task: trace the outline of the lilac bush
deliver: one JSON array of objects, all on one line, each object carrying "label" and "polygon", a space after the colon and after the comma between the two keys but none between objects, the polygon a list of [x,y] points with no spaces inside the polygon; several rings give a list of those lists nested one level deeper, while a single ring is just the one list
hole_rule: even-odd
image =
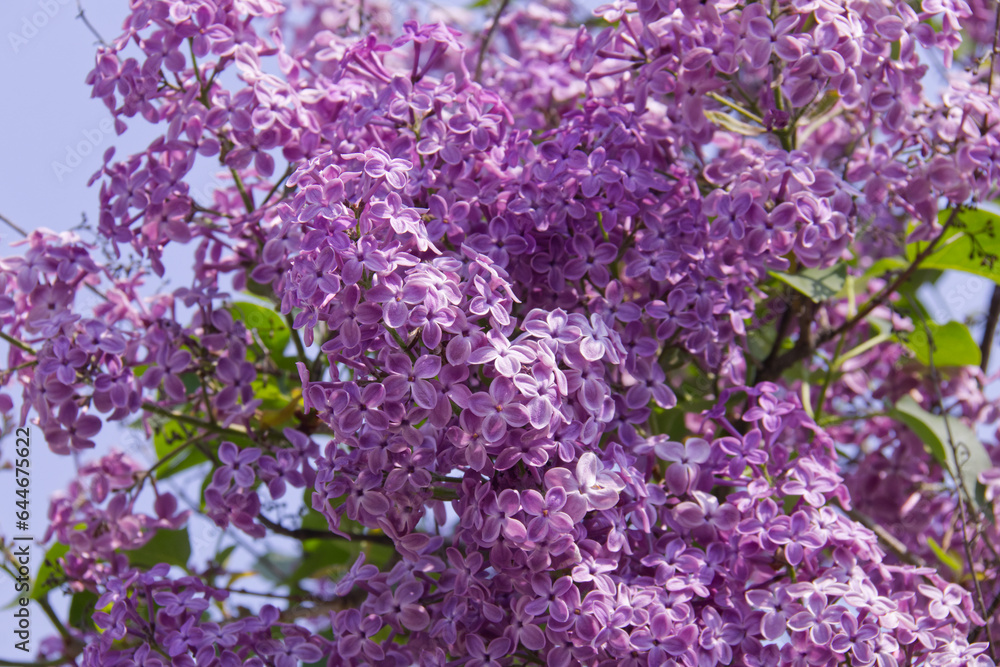
[{"label": "lilac bush", "polygon": [[[95,237],[35,230],[0,268],[0,321],[9,349],[5,382],[21,386],[20,422],[36,424],[56,454],[79,455],[113,422],[142,430],[160,459],[147,467],[120,451],[82,461],[77,479],[49,508],[50,568],[33,589],[59,631],[41,646],[40,662],[86,666],[502,665],[711,667],[715,665],[994,666],[1000,637],[1000,456],[997,403],[984,395],[993,327],[978,345],[963,322],[937,323],[916,292],[949,269],[1000,283],[992,201],[1000,188],[1000,104],[997,9],[980,1],[792,0],[766,4],[719,0],[616,0],[588,12],[567,3],[488,2],[480,14],[329,0],[133,0],[121,36],[99,49],[88,83],[113,115],[118,133],[149,124],[159,133],[142,153],[103,156]],[[240,588],[242,537],[299,542],[291,567],[256,562],[270,590]],[[196,512],[234,540],[202,559],[192,558],[187,527]],[[195,272],[189,286],[149,291],[181,245]],[[61,620],[46,600],[71,594],[70,618]],[[188,510],[171,483],[181,478],[196,495]],[[99,295],[93,308],[77,307],[85,290]],[[247,592],[271,598],[251,611]]]}]

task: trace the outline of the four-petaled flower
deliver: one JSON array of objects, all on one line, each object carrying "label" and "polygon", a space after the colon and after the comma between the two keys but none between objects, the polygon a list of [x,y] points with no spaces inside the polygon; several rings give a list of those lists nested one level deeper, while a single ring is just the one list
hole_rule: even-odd
[{"label": "four-petaled flower", "polygon": [[516,400],[519,394],[513,382],[505,377],[500,377],[493,380],[489,388],[489,392],[479,392],[472,395],[468,402],[469,409],[476,415],[483,418],[482,432],[486,440],[492,443],[500,441],[506,435],[508,426],[516,428],[525,426],[529,421],[529,415],[526,407]]}]

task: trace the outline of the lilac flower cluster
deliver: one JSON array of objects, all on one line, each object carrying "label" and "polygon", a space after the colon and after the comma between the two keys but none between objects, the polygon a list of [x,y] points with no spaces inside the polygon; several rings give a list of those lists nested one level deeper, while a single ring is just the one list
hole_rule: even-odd
[{"label": "lilac flower cluster", "polygon": [[[906,242],[941,240],[940,212],[996,195],[1000,117],[990,66],[948,78],[937,103],[925,97],[927,58],[960,59],[964,23],[991,10],[958,2],[905,3],[804,0],[774,3],[619,0],[599,7],[586,25],[563,3],[509,7],[484,31],[410,19],[397,28],[381,5],[293,2],[294,13],[270,0],[134,0],[121,37],[100,50],[88,82],[124,132],[137,116],[166,129],[145,151],[116,162],[108,150],[101,170],[99,234],[114,260],[102,265],[78,237],[34,232],[22,257],[0,261],[0,319],[23,395],[22,422],[33,412],[57,454],[88,449],[105,421],[135,421],[156,439],[161,460],[145,470],[119,454],[101,458],[52,506],[50,535],[69,548],[59,562],[66,589],[96,595],[94,622],[46,645],[50,655],[87,665],[557,665],[993,665],[980,579],[1000,571],[997,530],[975,533],[944,467],[885,405],[911,394],[927,409],[958,405],[965,423],[994,421],[998,414],[968,370],[941,385],[900,364],[907,351],[898,335],[864,344],[876,319],[915,327],[889,306],[891,273],[854,289],[873,259],[905,253]],[[356,546],[353,566],[287,581],[289,608],[266,606],[255,616],[232,605],[221,561],[201,570],[132,566],[127,555],[188,518],[163,486],[176,457],[203,472],[200,511],[222,529],[262,539],[272,534]],[[194,247],[192,285],[146,300],[139,289],[149,274],[164,275],[163,250],[170,243]],[[841,268],[852,280],[848,295],[780,292],[771,276]],[[975,545],[968,579],[927,565],[950,548],[956,528]],[[305,492],[310,525],[288,526],[268,515],[293,489]],[[225,171],[207,192],[199,192],[192,170],[207,158]],[[155,518],[133,511],[148,479],[156,497]],[[262,297],[271,307],[233,303],[224,286]],[[988,504],[999,498],[994,468],[979,475]],[[914,511],[925,518],[885,537],[883,527]],[[87,316],[76,313],[76,301],[91,290],[101,299]],[[857,294],[871,298],[870,319],[860,323]],[[779,300],[785,307],[775,323],[760,314]],[[139,269],[124,269],[117,257],[139,256]],[[378,558],[377,542],[391,542],[393,555]],[[824,377],[815,406],[810,384]]]}]

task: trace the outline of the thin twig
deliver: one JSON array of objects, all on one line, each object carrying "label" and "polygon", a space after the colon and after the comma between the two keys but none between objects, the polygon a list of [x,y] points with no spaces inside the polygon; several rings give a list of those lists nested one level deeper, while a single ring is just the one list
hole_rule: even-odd
[{"label": "thin twig", "polygon": [[998,47],[1000,47],[1000,3],[998,3],[994,29],[994,36],[990,60],[990,66],[987,95],[992,95],[992,88],[994,71],[996,60],[998,53]]},{"label": "thin twig", "polygon": [[75,18],[80,19],[95,37],[101,46],[108,47],[107,43],[96,29],[87,18],[81,4],[81,0],[77,0],[78,13]]},{"label": "thin twig", "polygon": [[714,92],[710,92],[705,95],[713,100],[730,108],[745,116],[750,120],[756,122],[762,126],[764,126],[764,122],[762,118],[730,100]]},{"label": "thin twig", "polygon": [[936,347],[930,327],[919,309],[915,308],[928,339],[928,357],[931,380],[935,390],[935,399],[945,425],[948,441],[955,467],[953,475],[957,487],[956,491],[962,523],[962,542],[964,552],[973,583],[977,603],[986,625],[987,641],[995,661],[997,654],[981,585],[975,569],[967,532],[971,527],[968,519],[967,500],[973,503],[973,497],[966,485],[961,472],[961,463],[958,447],[955,443],[948,412],[944,406],[940,377],[934,361]]},{"label": "thin twig", "polygon": [[153,465],[139,475],[134,483],[126,490],[130,490],[136,487],[136,496],[141,492],[146,480],[152,476],[156,469],[164,465],[176,456],[190,447],[196,445],[196,441],[206,436],[202,434],[188,440],[175,448],[163,456]]},{"label": "thin twig", "polygon": [[289,164],[286,168],[286,170],[282,176],[278,179],[266,195],[260,206],[264,207],[278,189],[288,178],[295,171],[295,167],[293,164]]},{"label": "thin twig", "polygon": [[773,380],[781,376],[783,372],[799,361],[806,358],[818,348],[837,336],[850,331],[862,321],[876,308],[881,305],[908,280],[924,260],[932,254],[956,220],[960,207],[955,207],[944,224],[941,231],[914,259],[908,267],[859,309],[858,313],[837,327],[818,332],[810,345],[797,345],[786,353],[763,364],[756,382]]},{"label": "thin twig", "polygon": [[279,617],[279,621],[285,623],[291,623],[298,619],[309,618],[313,618],[331,611],[338,611],[351,608],[361,602],[361,593],[349,593],[347,596],[323,602],[317,603],[311,607],[300,605],[291,606],[280,613]]},{"label": "thin twig", "polygon": [[998,323],[1000,319],[1000,285],[995,285],[993,290],[984,332],[980,347],[981,351],[981,362],[980,367],[985,373],[988,369],[989,362]]},{"label": "thin twig", "polygon": [[502,0],[500,5],[487,32],[481,41],[475,72],[474,80],[478,83],[481,79],[483,67],[486,55],[495,32],[498,28],[500,19],[509,4],[509,0]]},{"label": "thin twig", "polygon": [[39,599],[37,601],[42,610],[59,633],[65,643],[69,644],[74,641],[72,636],[66,627],[56,614],[51,605],[46,594]]},{"label": "thin twig", "polygon": [[247,213],[251,213],[256,209],[253,201],[252,193],[247,190],[239,173],[235,168],[230,167],[230,171],[233,177],[238,190],[245,207]]},{"label": "thin twig", "polygon": [[822,387],[819,394],[816,407],[814,411],[814,420],[818,422],[822,415],[827,394],[830,387],[833,381],[833,375],[838,365],[847,334],[845,332],[840,336],[833,356],[829,362]]},{"label": "thin twig", "polygon": [[782,299],[785,305],[785,307],[780,316],[776,329],[776,336],[770,351],[762,363],[762,367],[769,367],[778,356],[784,339],[788,332],[792,319],[792,313],[793,305],[786,300]]},{"label": "thin twig", "polygon": [[28,236],[28,232],[27,232],[8,218],[2,214],[0,214],[0,220],[22,236],[26,238]]},{"label": "thin twig", "polygon": [[246,437],[247,433],[243,427],[235,425],[224,427],[212,424],[199,419],[182,414],[173,412],[167,409],[147,401],[142,403],[142,407],[145,411],[149,412],[173,419],[177,421],[201,428],[207,431],[218,433],[222,435],[229,435],[235,437]]},{"label": "thin twig", "polygon": [[284,595],[272,592],[254,591],[226,586],[225,587],[213,586],[218,590],[224,590],[232,593],[251,596],[262,597],[273,599],[279,599],[294,602],[310,601],[321,602],[323,599],[308,595],[304,595],[290,594]]},{"label": "thin twig", "polygon": [[299,360],[308,367],[310,362],[307,356],[305,347],[297,329],[294,328],[294,319],[292,315],[288,313],[285,317]]},{"label": "thin twig", "polygon": [[920,556],[909,551],[906,545],[873,519],[855,510],[844,510],[848,517],[860,523],[872,531],[886,547],[893,554],[903,562],[916,567],[926,567],[926,563]]},{"label": "thin twig", "polygon": [[37,356],[37,352],[28,345],[1,331],[0,332],[0,338],[12,345],[17,347],[26,352],[35,356]]},{"label": "thin twig", "polygon": [[[273,521],[262,515],[258,515],[261,524],[277,534],[300,540],[313,539],[344,540],[344,538],[330,531],[306,528],[289,529]],[[357,534],[349,533],[349,538],[364,541],[368,541],[395,547],[393,540],[385,534]]]}]

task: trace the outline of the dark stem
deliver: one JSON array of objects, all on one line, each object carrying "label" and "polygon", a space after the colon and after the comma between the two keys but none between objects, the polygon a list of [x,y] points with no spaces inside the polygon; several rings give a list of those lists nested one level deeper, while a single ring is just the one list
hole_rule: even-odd
[{"label": "dark stem", "polygon": [[303,342],[299,334],[298,330],[293,327],[294,319],[291,314],[285,315],[285,320],[290,332],[299,360],[308,367],[310,364]]},{"label": "dark stem", "polygon": [[35,356],[37,356],[37,352],[26,344],[1,331],[0,332],[0,338],[12,345],[17,347],[26,352]]},{"label": "dark stem", "polygon": [[960,208],[955,206],[951,212],[940,233],[914,258],[913,262],[890,283],[861,307],[857,314],[837,327],[818,332],[810,345],[797,344],[793,349],[763,365],[756,381],[772,380],[781,376],[782,373],[796,363],[808,357],[817,348],[844,333],[850,331],[862,321],[876,308],[886,302],[893,293],[912,276],[926,258],[932,254],[949,229],[954,223]]},{"label": "dark stem", "polygon": [[156,404],[147,401],[142,404],[143,410],[169,418],[189,425],[198,427],[204,430],[233,437],[247,437],[247,432],[243,427],[232,425],[229,427],[224,427],[212,424],[199,419],[182,414],[173,412]]},{"label": "dark stem", "polygon": [[23,237],[27,237],[28,233],[27,232],[4,215],[0,214],[0,220]]},{"label": "dark stem", "polygon": [[855,510],[844,510],[848,517],[860,523],[871,530],[888,549],[892,553],[903,562],[916,567],[926,567],[926,563],[920,556],[910,552],[906,546],[886,529],[871,518]]},{"label": "dark stem", "polygon": [[95,37],[100,45],[107,47],[107,43],[100,34],[87,18],[81,4],[81,0],[77,0],[78,13],[76,18],[80,19],[89,30]]},{"label": "dark stem", "polygon": [[990,58],[990,67],[988,84],[987,89],[987,94],[992,95],[992,88],[994,71],[996,60],[998,53],[998,46],[1000,46],[1000,4],[998,4],[994,29],[994,36]]},{"label": "dark stem", "polygon": [[502,0],[500,5],[487,32],[484,36],[481,42],[475,71],[474,80],[478,83],[481,79],[484,61],[494,34],[499,25],[499,21],[506,9],[510,0]]},{"label": "dark stem", "polygon": [[956,491],[962,524],[962,545],[973,583],[975,600],[984,619],[989,647],[995,661],[997,657],[996,646],[992,636],[992,632],[980,581],[975,570],[975,564],[968,536],[970,525],[968,517],[967,501],[974,504],[974,497],[965,483],[961,469],[962,464],[958,448],[955,442],[947,410],[945,409],[941,386],[941,379],[934,361],[936,346],[928,323],[919,309],[915,308],[927,336],[930,378],[935,390],[935,401],[944,421],[948,442],[955,468],[953,475],[956,486]]},{"label": "dark stem", "polygon": [[988,369],[989,362],[998,323],[1000,319],[1000,285],[995,285],[991,299],[985,329],[980,347],[981,351],[981,362],[980,367],[985,373]]},{"label": "dark stem", "polygon": [[288,178],[295,170],[295,165],[289,164],[281,177],[275,183],[269,191],[261,203],[262,208],[270,199],[278,189]]},{"label": "dark stem", "polygon": [[791,323],[792,305],[786,301],[785,308],[781,314],[776,330],[776,337],[769,353],[762,363],[762,367],[766,368],[772,364],[777,357],[782,343],[788,332],[789,327]]},{"label": "dark stem", "polygon": [[[313,539],[344,540],[344,538],[327,530],[322,530],[305,528],[289,529],[273,521],[262,515],[257,515],[260,523],[275,533],[300,540]],[[351,539],[355,539],[363,541],[368,541],[395,547],[395,543],[388,535],[380,534],[358,534],[348,533]]]}]

